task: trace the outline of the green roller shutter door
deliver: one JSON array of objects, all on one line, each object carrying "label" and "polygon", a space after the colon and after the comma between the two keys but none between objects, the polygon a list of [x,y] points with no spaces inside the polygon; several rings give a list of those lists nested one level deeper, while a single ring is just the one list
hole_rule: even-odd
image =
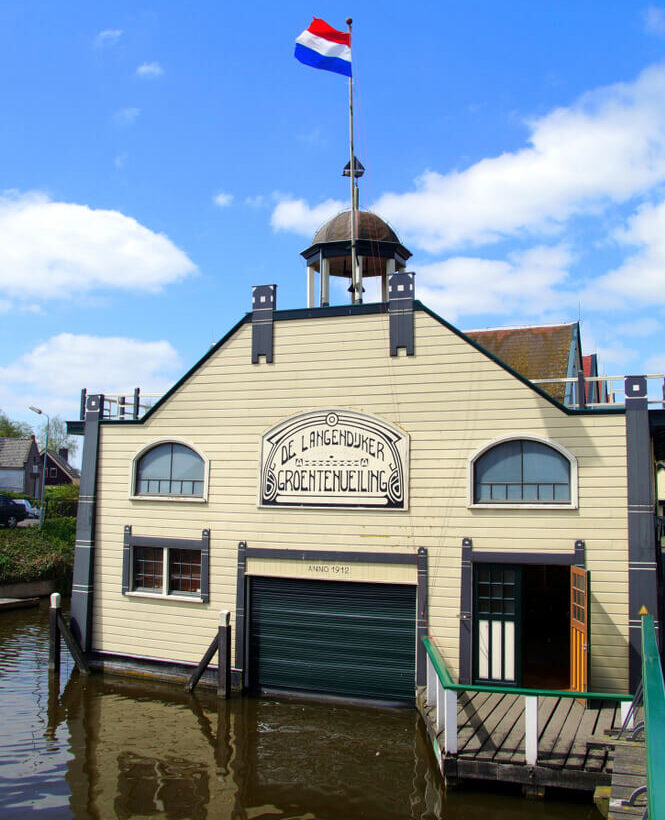
[{"label": "green roller shutter door", "polygon": [[415,690],[416,636],[416,586],[316,581],[254,577],[250,582],[249,672],[251,687],[312,692],[350,697],[406,701],[413,701]]}]

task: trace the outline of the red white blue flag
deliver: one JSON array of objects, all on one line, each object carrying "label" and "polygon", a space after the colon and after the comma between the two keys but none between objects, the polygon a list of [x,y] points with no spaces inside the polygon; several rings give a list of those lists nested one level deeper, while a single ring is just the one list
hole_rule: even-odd
[{"label": "red white blue flag", "polygon": [[315,68],[342,74],[350,77],[352,73],[350,34],[333,29],[324,20],[314,17],[309,27],[296,38],[295,56],[300,62]]}]

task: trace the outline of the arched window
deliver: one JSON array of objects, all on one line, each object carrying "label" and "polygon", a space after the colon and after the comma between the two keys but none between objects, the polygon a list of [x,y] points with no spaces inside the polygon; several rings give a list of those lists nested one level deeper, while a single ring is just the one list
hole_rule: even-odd
[{"label": "arched window", "polygon": [[506,440],[485,450],[473,462],[473,504],[560,504],[570,506],[576,501],[571,492],[573,459],[566,456],[561,450],[540,441],[525,438]]},{"label": "arched window", "polygon": [[159,443],[142,454],[136,464],[135,495],[174,496],[184,496],[203,497],[204,489],[204,460],[191,448],[176,442]]}]

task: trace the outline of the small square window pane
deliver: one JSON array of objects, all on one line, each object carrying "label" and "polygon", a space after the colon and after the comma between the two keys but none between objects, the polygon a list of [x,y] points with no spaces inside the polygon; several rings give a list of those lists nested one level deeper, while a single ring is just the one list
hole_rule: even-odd
[{"label": "small square window pane", "polygon": [[506,484],[492,484],[492,492],[491,496],[492,500],[506,500]]},{"label": "small square window pane", "polygon": [[533,484],[525,484],[523,488],[523,499],[526,501],[534,501],[538,500],[538,489],[537,485]]},{"label": "small square window pane", "polygon": [[491,485],[487,484],[478,484],[476,492],[476,502],[489,501],[491,498]]},{"label": "small square window pane", "polygon": [[538,484],[538,497],[540,501],[554,501],[554,486],[551,484]]},{"label": "small square window pane", "polygon": [[507,496],[508,500],[522,500],[522,486],[519,484],[509,484],[507,487]]},{"label": "small square window pane", "polygon": [[556,484],[555,487],[555,500],[561,502],[570,502],[570,489],[569,485]]},{"label": "small square window pane", "polygon": [[489,582],[490,578],[490,569],[487,567],[481,566],[477,569],[479,581]]}]

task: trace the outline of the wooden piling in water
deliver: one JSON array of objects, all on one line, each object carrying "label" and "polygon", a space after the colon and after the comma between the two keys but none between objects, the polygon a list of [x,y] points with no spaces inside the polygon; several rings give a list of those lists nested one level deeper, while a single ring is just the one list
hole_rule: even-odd
[{"label": "wooden piling in water", "polygon": [[48,667],[49,671],[60,672],[61,647],[60,632],[58,621],[58,617],[61,613],[61,595],[57,592],[51,594],[50,598],[49,619],[49,656]]}]

